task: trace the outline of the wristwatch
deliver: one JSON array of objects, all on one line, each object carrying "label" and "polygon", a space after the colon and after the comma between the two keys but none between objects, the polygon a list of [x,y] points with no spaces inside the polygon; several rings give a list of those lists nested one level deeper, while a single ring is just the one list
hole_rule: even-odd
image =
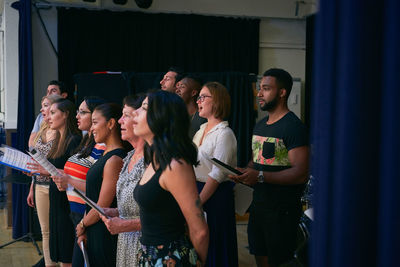
[{"label": "wristwatch", "polygon": [[264,176],[263,171],[259,171],[258,179],[258,183],[264,183]]},{"label": "wristwatch", "polygon": [[81,227],[84,231],[85,229],[86,228],[84,224],[83,219],[82,219],[79,224],[80,224]]}]

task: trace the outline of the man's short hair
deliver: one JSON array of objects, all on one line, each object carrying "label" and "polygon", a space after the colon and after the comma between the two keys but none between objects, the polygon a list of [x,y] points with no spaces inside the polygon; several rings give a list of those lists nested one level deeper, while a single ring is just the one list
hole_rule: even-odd
[{"label": "man's short hair", "polygon": [[279,89],[285,88],[287,93],[286,96],[287,100],[289,96],[292,89],[293,81],[293,79],[291,75],[286,71],[282,69],[276,68],[271,68],[264,72],[263,77],[269,76],[273,77],[276,79],[276,83]]},{"label": "man's short hair", "polygon": [[176,83],[180,81],[185,75],[183,69],[179,67],[177,67],[173,66],[175,67],[171,67],[166,71],[169,72],[173,72],[177,73],[177,76],[175,77],[175,81],[174,85],[176,85]]},{"label": "man's short hair", "polygon": [[68,93],[65,83],[64,83],[61,81],[53,80],[49,82],[48,86],[53,85],[54,85],[58,86],[60,90],[60,94],[64,93]]},{"label": "man's short hair", "polygon": [[197,91],[197,93],[194,97],[195,101],[201,90],[203,85],[203,81],[202,80],[198,75],[194,74],[185,74],[183,78],[182,76],[182,80],[186,78],[191,80],[192,82],[193,88],[190,89],[195,90]]}]

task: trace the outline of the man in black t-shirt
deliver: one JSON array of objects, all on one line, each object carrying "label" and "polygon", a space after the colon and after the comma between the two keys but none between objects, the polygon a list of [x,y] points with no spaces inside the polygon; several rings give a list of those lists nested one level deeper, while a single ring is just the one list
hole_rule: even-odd
[{"label": "man in black t-shirt", "polygon": [[253,200],[250,209],[250,214],[248,228],[248,234],[250,253],[254,255],[258,266],[278,266],[292,259],[296,246],[296,231],[302,211],[300,199],[308,178],[309,157],[308,132],[306,128],[293,112],[288,109],[287,102],[293,84],[291,74],[281,69],[269,69],[264,74],[260,84],[260,90],[257,96],[262,110],[268,111],[269,115],[256,124],[253,132],[252,143],[252,159],[246,168],[237,168],[244,173],[239,176],[230,176],[233,180],[254,186]]}]

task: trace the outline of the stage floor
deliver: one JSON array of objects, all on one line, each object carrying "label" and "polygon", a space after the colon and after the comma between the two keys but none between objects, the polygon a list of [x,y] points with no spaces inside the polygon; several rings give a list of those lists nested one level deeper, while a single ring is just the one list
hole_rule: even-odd
[{"label": "stage floor", "polygon": [[[35,248],[31,242],[17,242],[1,249],[0,250],[0,266],[21,267],[33,266],[41,257],[38,254]],[[247,247],[247,218],[238,218],[237,227],[238,244],[239,262],[239,267],[251,267],[256,266],[254,257],[249,254]],[[11,241],[12,229],[6,227],[6,215],[7,211],[6,208],[0,208],[0,245]],[[41,241],[38,242],[41,249]]]}]

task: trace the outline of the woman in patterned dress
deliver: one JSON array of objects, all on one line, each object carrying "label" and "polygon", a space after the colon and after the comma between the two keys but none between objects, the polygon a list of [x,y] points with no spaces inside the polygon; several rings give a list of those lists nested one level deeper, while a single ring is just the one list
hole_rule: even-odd
[{"label": "woman in patterned dress", "polygon": [[106,208],[105,213],[111,218],[101,217],[111,234],[118,234],[117,255],[117,266],[137,266],[137,253],[140,246],[140,230],[139,207],[133,197],[133,191],[143,174],[145,167],[143,155],[144,140],[136,136],[133,132],[133,112],[141,106],[144,95],[125,97],[122,117],[118,121],[121,125],[121,134],[122,140],[127,141],[135,148],[123,159],[124,163],[117,184],[117,192],[116,190],[118,208]]}]

